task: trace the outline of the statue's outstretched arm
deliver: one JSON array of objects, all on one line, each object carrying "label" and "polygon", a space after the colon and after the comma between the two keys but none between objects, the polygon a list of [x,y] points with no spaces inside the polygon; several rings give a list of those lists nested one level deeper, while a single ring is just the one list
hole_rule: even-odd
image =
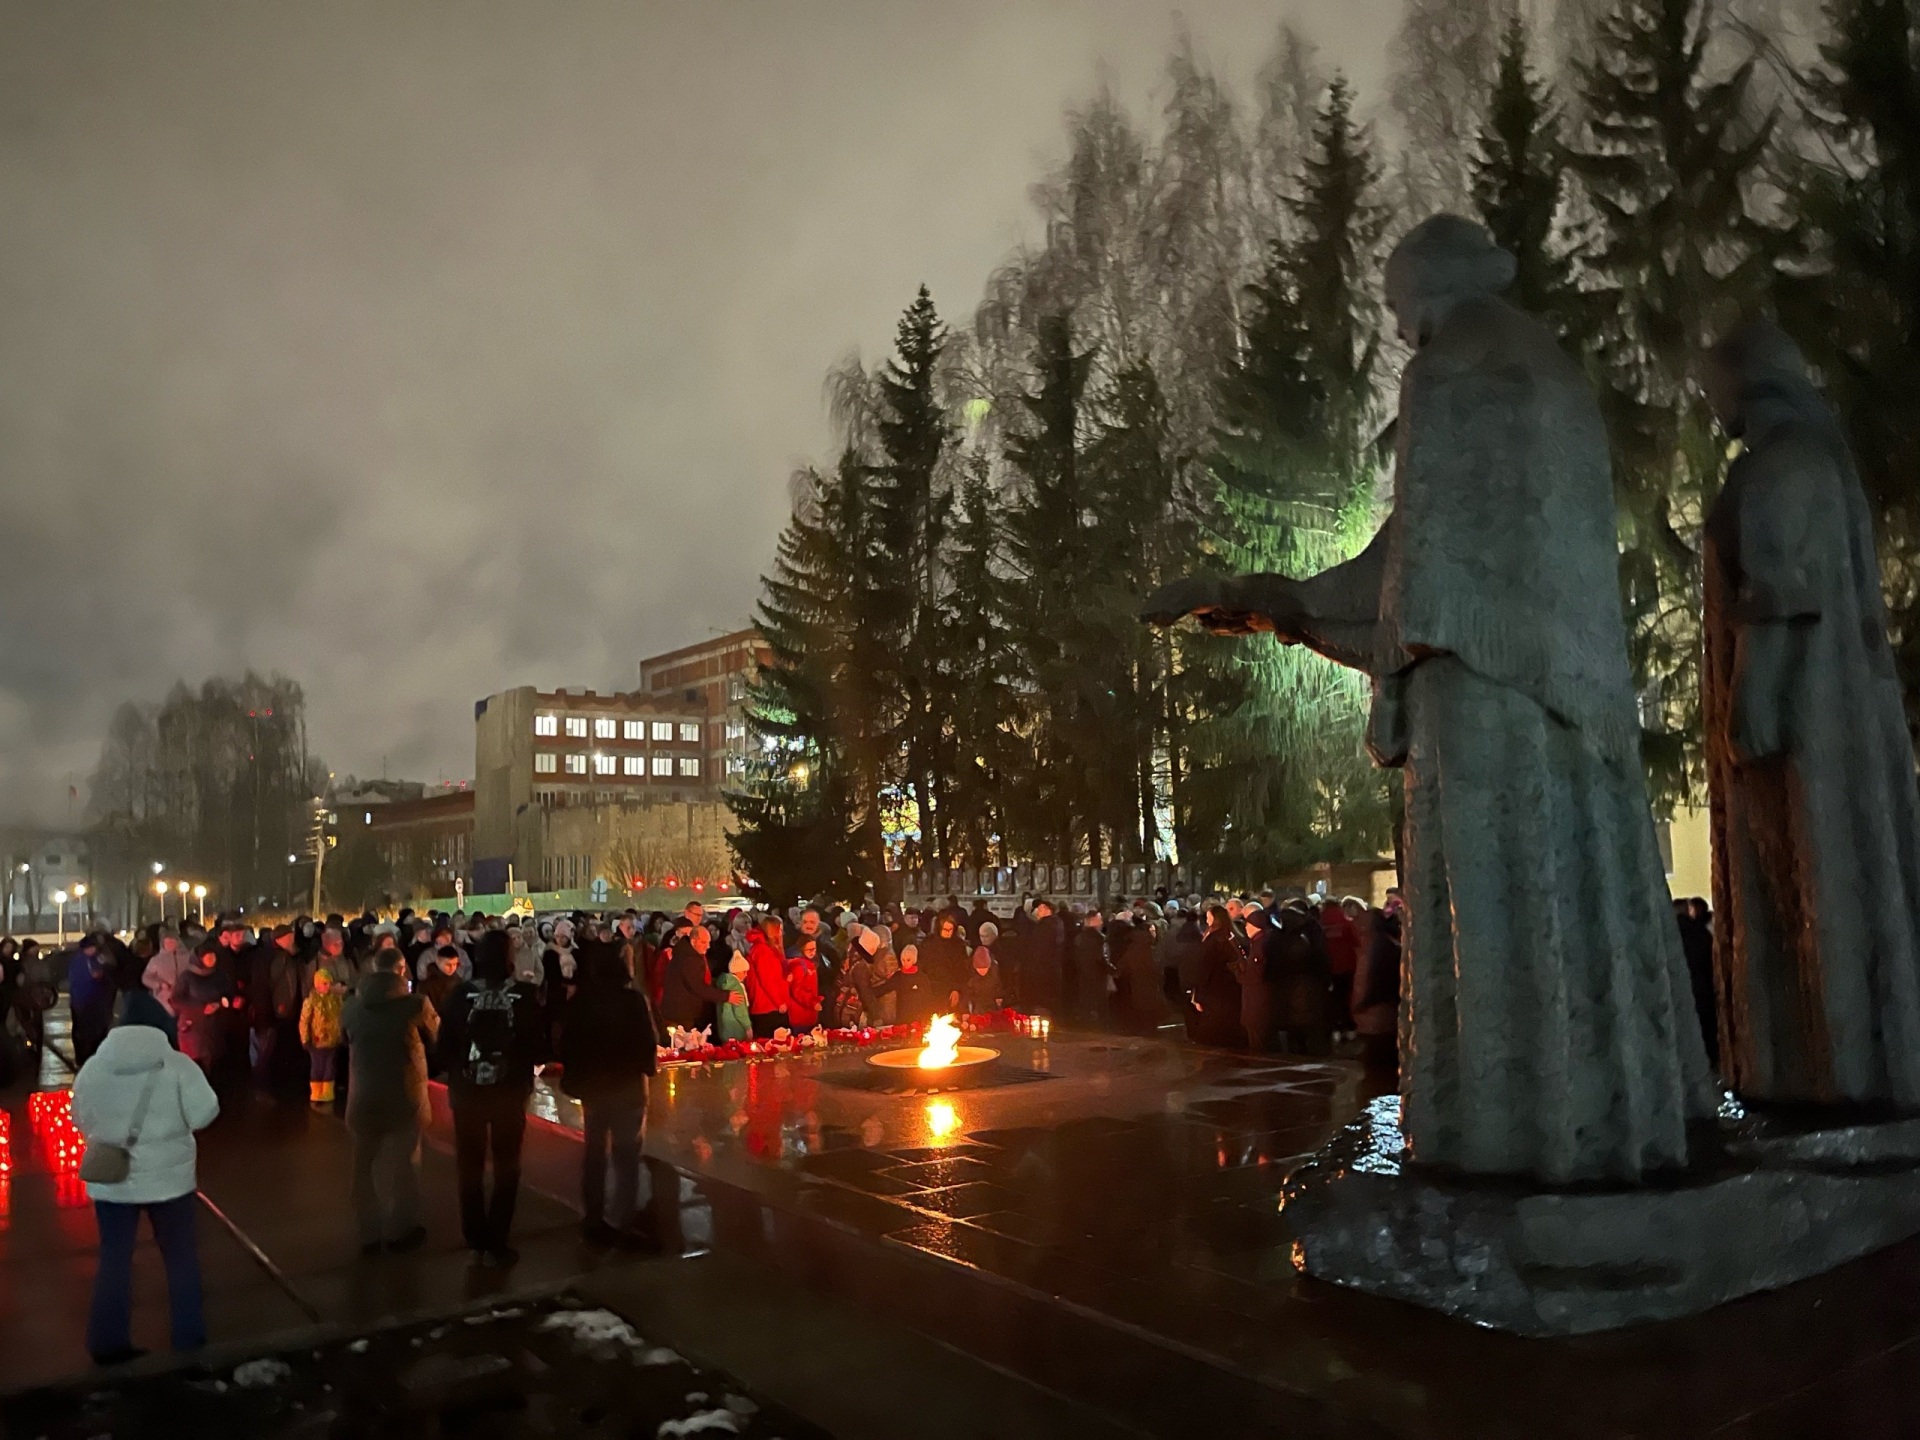
[{"label": "statue's outstretched arm", "polygon": [[1214,634],[1272,633],[1283,643],[1301,643],[1341,665],[1371,671],[1390,519],[1360,556],[1303,581],[1270,572],[1233,577],[1193,576],[1167,585],[1149,599],[1140,616],[1150,623],[1170,625],[1190,614]]}]

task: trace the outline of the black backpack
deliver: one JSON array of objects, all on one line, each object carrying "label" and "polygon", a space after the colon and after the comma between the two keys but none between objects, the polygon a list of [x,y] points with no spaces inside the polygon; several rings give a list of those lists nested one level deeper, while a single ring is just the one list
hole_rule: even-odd
[{"label": "black backpack", "polygon": [[497,988],[476,984],[468,995],[465,1053],[451,1057],[451,1069],[464,1084],[479,1087],[498,1085],[520,1078],[517,1074],[519,1011],[531,998],[510,981]]}]

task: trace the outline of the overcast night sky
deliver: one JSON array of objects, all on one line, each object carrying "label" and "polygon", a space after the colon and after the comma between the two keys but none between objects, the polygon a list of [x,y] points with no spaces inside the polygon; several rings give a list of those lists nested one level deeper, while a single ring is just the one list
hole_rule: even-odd
[{"label": "overcast night sky", "polygon": [[638,656],[744,623],[787,505],[790,468],[827,447],[822,373],[851,348],[875,356],[922,279],[950,317],[969,317],[987,274],[1032,230],[1026,189],[1064,153],[1063,111],[1106,76],[1144,114],[1179,24],[1241,91],[1289,16],[1377,102],[1395,0],[928,0],[494,5],[33,3],[0,4],[0,513],[0,818],[65,822],[68,783],[84,788],[113,708],[216,673],[281,670],[306,686],[312,746],[336,769],[434,780],[471,774],[473,700],[510,684],[631,686]]}]

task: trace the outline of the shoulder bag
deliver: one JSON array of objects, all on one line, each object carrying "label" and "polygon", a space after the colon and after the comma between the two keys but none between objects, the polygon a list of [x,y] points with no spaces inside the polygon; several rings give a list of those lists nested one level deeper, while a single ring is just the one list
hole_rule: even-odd
[{"label": "shoulder bag", "polygon": [[137,1142],[158,1078],[165,1068],[162,1064],[151,1073],[144,1087],[123,1143],[91,1142],[86,1147],[78,1172],[79,1180],[93,1184],[117,1184],[128,1180],[131,1168],[131,1150]]}]

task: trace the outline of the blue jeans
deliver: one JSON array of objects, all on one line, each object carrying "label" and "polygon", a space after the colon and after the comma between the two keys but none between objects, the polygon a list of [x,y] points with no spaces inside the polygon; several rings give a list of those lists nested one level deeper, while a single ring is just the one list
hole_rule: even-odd
[{"label": "blue jeans", "polygon": [[197,1254],[196,1195],[191,1192],[170,1201],[146,1204],[94,1201],[101,1248],[87,1329],[87,1351],[98,1359],[131,1349],[131,1267],[140,1213],[145,1210],[163,1259],[168,1287],[172,1347],[177,1350],[192,1350],[206,1343],[201,1277]]}]

